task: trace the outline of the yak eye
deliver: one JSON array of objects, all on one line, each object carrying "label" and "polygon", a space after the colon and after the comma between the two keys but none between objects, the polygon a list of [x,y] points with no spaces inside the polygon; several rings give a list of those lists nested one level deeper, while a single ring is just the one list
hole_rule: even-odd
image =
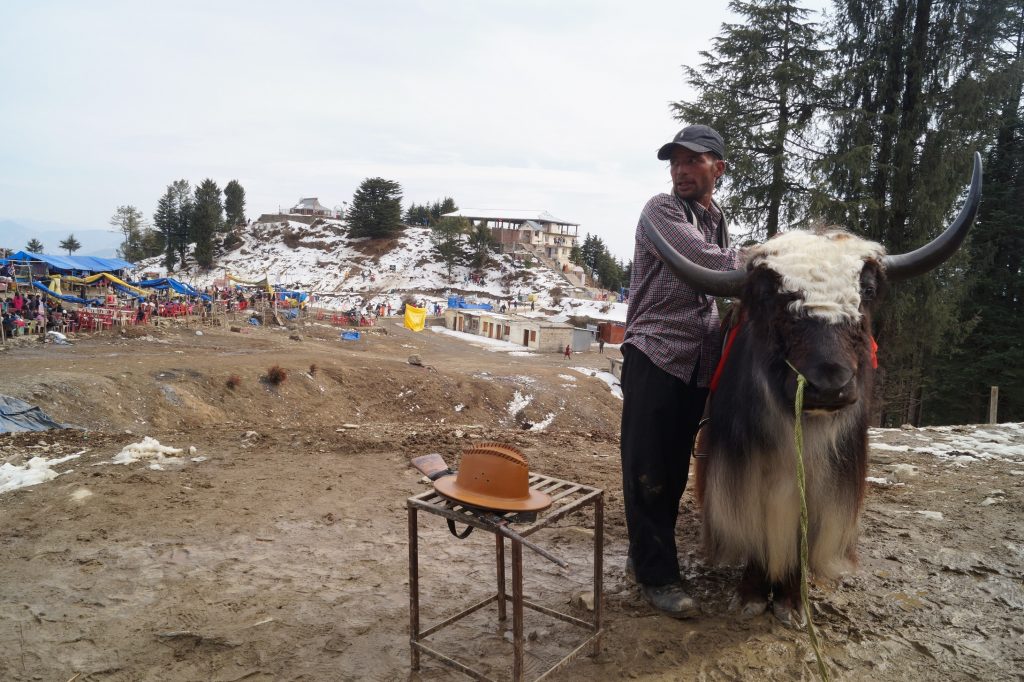
[{"label": "yak eye", "polygon": [[876,296],[876,279],[873,272],[869,268],[865,268],[862,272],[860,278],[860,291],[862,302],[870,302],[874,300]]}]

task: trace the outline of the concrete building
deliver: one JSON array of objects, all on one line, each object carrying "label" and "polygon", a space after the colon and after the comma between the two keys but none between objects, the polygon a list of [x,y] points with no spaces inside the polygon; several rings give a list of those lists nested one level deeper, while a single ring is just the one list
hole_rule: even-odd
[{"label": "concrete building", "polygon": [[297,215],[305,215],[325,217],[335,217],[335,212],[319,203],[317,196],[308,198],[301,198],[296,205],[289,209],[289,213]]},{"label": "concrete building", "polygon": [[[510,342],[538,352],[562,352],[567,344],[575,350],[587,350],[593,335],[585,330],[575,330],[571,325],[512,314],[489,311],[454,308],[447,308],[444,312],[445,327],[451,329],[488,338]],[[575,331],[583,331],[587,339],[585,347],[576,348],[582,345],[583,336],[577,337]]]},{"label": "concrete building", "polygon": [[474,225],[484,224],[490,229],[496,241],[500,242],[502,253],[530,253],[549,260],[566,272],[571,272],[573,265],[569,259],[572,248],[579,243],[578,224],[559,219],[546,211],[514,209],[488,209],[466,208],[443,215],[469,219]]}]

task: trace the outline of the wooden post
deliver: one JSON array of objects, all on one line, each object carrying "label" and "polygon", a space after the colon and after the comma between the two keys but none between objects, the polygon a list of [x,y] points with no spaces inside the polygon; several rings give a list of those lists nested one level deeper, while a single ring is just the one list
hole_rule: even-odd
[{"label": "wooden post", "polygon": [[988,423],[993,424],[998,423],[997,416],[999,386],[991,386]]}]

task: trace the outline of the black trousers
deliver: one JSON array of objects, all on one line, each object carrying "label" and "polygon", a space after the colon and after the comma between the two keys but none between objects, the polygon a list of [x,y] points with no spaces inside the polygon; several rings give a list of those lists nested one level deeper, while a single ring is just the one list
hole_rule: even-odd
[{"label": "black trousers", "polygon": [[680,581],[675,539],[675,528],[680,502],[687,480],[690,456],[708,392],[669,374],[652,363],[648,357],[630,345],[624,345],[621,381],[624,402],[621,429],[621,453],[624,499],[630,552],[638,582],[654,586]]}]

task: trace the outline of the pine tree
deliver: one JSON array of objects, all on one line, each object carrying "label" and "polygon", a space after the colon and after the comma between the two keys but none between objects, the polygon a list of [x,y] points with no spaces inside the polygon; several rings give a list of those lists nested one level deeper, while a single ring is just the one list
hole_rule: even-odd
[{"label": "pine tree", "polygon": [[425,205],[419,205],[413,202],[405,214],[403,220],[408,225],[416,225],[425,226],[430,224],[431,220],[430,208]]},{"label": "pine tree", "polygon": [[467,219],[459,217],[449,217],[441,219],[431,227],[431,239],[434,249],[434,253],[445,263],[447,276],[449,282],[453,281],[453,268],[459,262],[465,259],[466,253],[462,241],[462,237],[470,232],[470,225]]},{"label": "pine tree", "polygon": [[628,284],[623,266],[611,253],[604,242],[597,236],[588,233],[585,237],[582,246],[574,246],[570,254],[570,261],[585,268],[600,285],[607,289],[615,290]]},{"label": "pine tree", "polygon": [[60,248],[67,250],[69,256],[70,255],[81,248],[80,242],[74,237],[73,233],[70,233],[67,238],[59,243]]},{"label": "pine tree", "polygon": [[569,259],[573,264],[583,266],[584,264],[583,256],[583,252],[581,246],[577,243],[572,246],[570,250]]},{"label": "pine tree", "polygon": [[224,206],[226,216],[225,221],[225,227],[228,231],[245,224],[246,220],[245,211],[245,192],[243,187],[239,184],[237,180],[231,180],[225,185],[224,194],[225,199]]},{"label": "pine tree", "polygon": [[459,210],[452,197],[446,197],[442,200],[433,202],[430,207],[429,214],[430,223],[434,224],[441,219],[444,214]]},{"label": "pine tree", "polygon": [[27,243],[26,247],[26,251],[33,253],[39,254],[43,253],[44,246],[38,239],[34,238]]},{"label": "pine tree", "polygon": [[[903,253],[926,243],[945,227],[969,173],[971,152],[989,137],[998,89],[993,81],[989,55],[999,21],[991,21],[996,3],[974,3],[963,0],[853,0],[839,5],[831,31],[835,47],[830,103],[836,113],[831,117],[828,152],[819,165],[824,186],[815,203],[831,222],[843,224],[885,245],[890,253]],[[884,425],[919,423],[928,367],[943,348],[962,343],[964,326],[956,317],[967,286],[962,253],[934,273],[896,285],[874,323],[883,371],[877,380],[879,419]]]},{"label": "pine tree", "polygon": [[697,91],[697,99],[672,104],[677,118],[687,124],[705,123],[716,129],[726,141],[728,168],[722,182],[727,194],[722,206],[733,221],[752,228],[757,235],[771,237],[784,225],[805,222],[810,164],[815,160],[812,123],[820,102],[819,81],[824,61],[817,24],[807,20],[810,12],[791,0],[731,0],[729,8],[744,19],[741,23],[723,24],[710,52],[700,52],[704,60],[699,69],[684,67],[689,85]]},{"label": "pine tree", "polygon": [[351,237],[357,238],[362,237],[377,238],[393,236],[403,229],[401,207],[401,185],[396,182],[376,177],[365,179],[356,191],[348,215],[349,233]]},{"label": "pine tree", "polygon": [[126,261],[133,262],[143,259],[143,254],[141,246],[142,234],[145,224],[143,215],[134,205],[118,206],[109,221],[110,225],[122,234],[123,240],[118,250],[121,257]]},{"label": "pine tree", "polygon": [[470,263],[478,272],[486,266],[490,256],[490,251],[496,244],[490,229],[489,229],[484,221],[470,228],[468,243],[470,247]]},{"label": "pine tree", "polygon": [[428,205],[419,205],[413,202],[403,215],[403,221],[408,225],[435,225],[445,214],[457,211],[458,207],[452,197],[445,197],[444,199],[435,201]]},{"label": "pine tree", "polygon": [[156,229],[162,236],[164,258],[163,265],[169,271],[173,271],[176,261],[176,234],[178,226],[177,208],[173,186],[168,186],[166,192],[160,199],[153,215],[153,222]]},{"label": "pine tree", "polygon": [[178,261],[183,265],[186,260],[191,232],[191,225],[193,210],[192,191],[188,180],[183,179],[172,182],[168,187],[170,214],[172,221],[168,224],[171,232],[165,233],[165,263],[169,270],[174,266],[176,252]]},{"label": "pine tree", "polygon": [[959,311],[959,319],[965,321],[966,338],[949,352],[940,354],[929,370],[932,399],[924,401],[922,420],[927,423],[980,423],[987,420],[991,385],[999,387],[999,421],[1024,422],[1024,347],[1020,340],[1024,335],[1024,202],[1024,93],[1024,2],[1008,3],[1008,11],[1002,21],[1005,31],[992,50],[993,67],[1004,85],[995,140],[986,155],[984,200],[979,219],[981,223],[971,239],[967,272],[973,274],[973,284]]},{"label": "pine tree", "polygon": [[142,231],[140,242],[141,257],[146,259],[164,254],[166,248],[163,234],[160,230],[152,228],[147,228]]},{"label": "pine tree", "polygon": [[213,266],[214,250],[214,236],[222,230],[224,220],[220,189],[214,181],[208,178],[203,181],[195,190],[191,224],[191,238],[195,243],[194,256],[198,265],[203,268],[209,268]]}]

